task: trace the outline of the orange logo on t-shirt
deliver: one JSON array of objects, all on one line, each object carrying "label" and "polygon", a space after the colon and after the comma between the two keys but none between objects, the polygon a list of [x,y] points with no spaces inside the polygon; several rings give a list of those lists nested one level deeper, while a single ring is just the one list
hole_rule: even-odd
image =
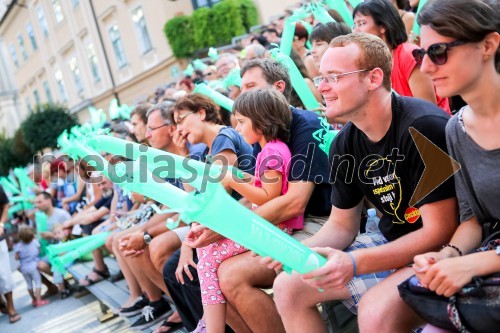
[{"label": "orange logo on t-shirt", "polygon": [[410,223],[414,223],[419,219],[420,215],[421,215],[419,210],[415,207],[410,207],[406,209],[404,216],[405,220]]}]

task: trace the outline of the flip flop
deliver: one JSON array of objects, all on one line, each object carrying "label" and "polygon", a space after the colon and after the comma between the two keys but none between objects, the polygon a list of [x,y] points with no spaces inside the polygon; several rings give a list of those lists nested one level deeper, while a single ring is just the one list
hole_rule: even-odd
[{"label": "flip flop", "polygon": [[20,320],[21,318],[21,316],[17,313],[13,313],[15,314],[9,315],[9,323],[12,324]]},{"label": "flip flop", "polygon": [[96,279],[91,279],[89,275],[86,276],[83,280],[79,281],[79,285],[85,287],[87,287],[110,277],[110,274],[108,270],[102,271],[98,270],[95,268],[93,268],[93,272],[97,274],[98,278]]},{"label": "flip flop", "polygon": [[184,327],[185,326],[181,323],[183,322],[171,322],[166,320],[156,329],[158,330],[163,327],[167,327],[169,328],[168,331],[164,331],[167,332],[171,332],[175,331]]}]

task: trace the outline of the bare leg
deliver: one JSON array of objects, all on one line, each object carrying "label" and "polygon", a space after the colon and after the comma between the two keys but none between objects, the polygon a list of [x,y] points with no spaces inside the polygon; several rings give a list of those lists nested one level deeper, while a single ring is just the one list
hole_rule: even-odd
[{"label": "bare leg", "polygon": [[326,290],[322,292],[306,284],[301,280],[300,275],[294,272],[291,276],[282,272],[275,280],[273,289],[275,302],[284,324],[286,332],[302,332],[306,331],[317,332],[327,332],[324,322],[317,308],[317,304],[325,301],[346,299],[351,296],[346,288],[335,290]]},{"label": "bare leg", "polygon": [[150,256],[152,262],[154,266],[161,276],[163,268],[167,260],[176,250],[180,248],[181,242],[177,234],[173,232],[169,231],[161,234],[155,237],[152,241],[149,246]]},{"label": "bare leg", "polygon": [[226,320],[227,324],[236,332],[241,333],[252,333],[252,332],[246,323],[240,315],[232,305],[228,303],[226,311],[227,311]]},{"label": "bare leg", "polygon": [[239,314],[248,327],[241,327],[237,325],[241,322],[237,316],[229,317],[231,327],[238,332],[248,329],[255,332],[284,333],[285,331],[275,305],[270,296],[259,288],[270,288],[276,276],[275,271],[269,269],[260,263],[259,259],[253,256],[252,252],[247,252],[226,260],[220,266],[218,272],[220,287],[227,300]]},{"label": "bare leg", "polygon": [[[47,277],[43,274],[41,274],[41,278],[42,282],[47,288],[47,295],[55,294],[59,291],[58,290],[57,286],[47,279]],[[37,264],[37,269],[42,273],[49,274],[47,275],[52,275],[51,269],[50,265],[43,261],[39,261]]]},{"label": "bare leg", "polygon": [[122,253],[119,250],[118,239],[125,233],[118,233],[113,239],[113,252],[128,285],[130,294],[129,298],[125,304],[123,304],[123,307],[127,307],[131,306],[136,299],[141,295],[142,291],[140,286],[137,280],[129,266],[127,261],[123,259]]},{"label": "bare leg", "polygon": [[416,327],[423,322],[400,297],[398,292],[397,285],[409,277],[414,274],[412,268],[406,267],[397,271],[380,283],[369,290],[362,298],[358,307],[358,316],[359,330],[364,333],[375,332],[409,332],[412,328]]},{"label": "bare leg", "polygon": [[32,299],[32,301],[38,302],[40,300],[38,299],[37,299],[35,295],[33,290],[32,289],[28,289],[28,292]]},{"label": "bare leg", "polygon": [[[41,298],[41,288],[36,288],[35,291],[35,295],[34,293],[35,298],[34,298],[38,304],[39,302],[40,304]],[[34,292],[32,291],[31,291],[30,295]]]},{"label": "bare leg", "polygon": [[206,325],[207,333],[225,333],[226,304],[214,304],[210,305],[203,306],[204,312],[204,320]]}]

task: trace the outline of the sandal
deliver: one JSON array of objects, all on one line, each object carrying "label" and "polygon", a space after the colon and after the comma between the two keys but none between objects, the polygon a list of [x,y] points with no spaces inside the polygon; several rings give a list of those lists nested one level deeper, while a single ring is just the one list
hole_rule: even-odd
[{"label": "sandal", "polygon": [[110,274],[107,268],[104,271],[98,270],[95,268],[93,268],[93,272],[97,274],[98,276],[98,278],[94,280],[89,277],[89,275],[86,276],[83,280],[79,281],[80,286],[87,287],[92,285],[105,279],[109,278]]},{"label": "sandal", "polygon": [[17,313],[13,313],[15,314],[9,315],[9,323],[12,324],[20,320],[21,318],[21,316]]},{"label": "sandal", "polygon": [[[183,323],[181,322],[171,322],[166,320],[154,331],[157,332],[173,332],[180,329],[184,327]],[[166,331],[161,331],[159,330],[163,327],[165,327],[170,328]]]}]

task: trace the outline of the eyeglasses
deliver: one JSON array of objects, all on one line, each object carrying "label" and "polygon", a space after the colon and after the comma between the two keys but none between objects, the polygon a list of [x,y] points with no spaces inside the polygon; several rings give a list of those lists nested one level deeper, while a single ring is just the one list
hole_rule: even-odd
[{"label": "eyeglasses", "polygon": [[181,125],[184,119],[189,115],[195,113],[192,111],[188,111],[190,112],[187,112],[181,115],[178,115],[176,123],[177,125]]},{"label": "eyeglasses", "polygon": [[320,87],[319,86],[324,79],[327,84],[330,83],[337,83],[339,78],[347,75],[368,71],[372,70],[370,69],[361,69],[363,70],[358,70],[344,73],[336,74],[329,74],[325,76],[318,76],[313,78],[314,83],[316,87]]},{"label": "eyeglasses", "polygon": [[457,40],[453,42],[447,43],[437,43],[433,44],[428,47],[427,51],[423,49],[416,49],[411,52],[418,65],[422,63],[425,54],[427,54],[432,62],[437,65],[444,65],[447,61],[447,53],[449,49],[455,46],[461,45],[467,42]]},{"label": "eyeglasses", "polygon": [[356,21],[353,26],[353,30],[358,29],[368,24],[367,23],[366,21],[360,21],[356,23]]},{"label": "eyeglasses", "polygon": [[207,72],[209,73],[205,73],[204,72],[203,77],[205,77],[209,76],[213,74],[212,72]]},{"label": "eyeglasses", "polygon": [[150,131],[151,132],[166,126],[171,125],[173,125],[169,122],[168,122],[164,124],[153,128],[151,127],[147,127],[147,131]]}]

